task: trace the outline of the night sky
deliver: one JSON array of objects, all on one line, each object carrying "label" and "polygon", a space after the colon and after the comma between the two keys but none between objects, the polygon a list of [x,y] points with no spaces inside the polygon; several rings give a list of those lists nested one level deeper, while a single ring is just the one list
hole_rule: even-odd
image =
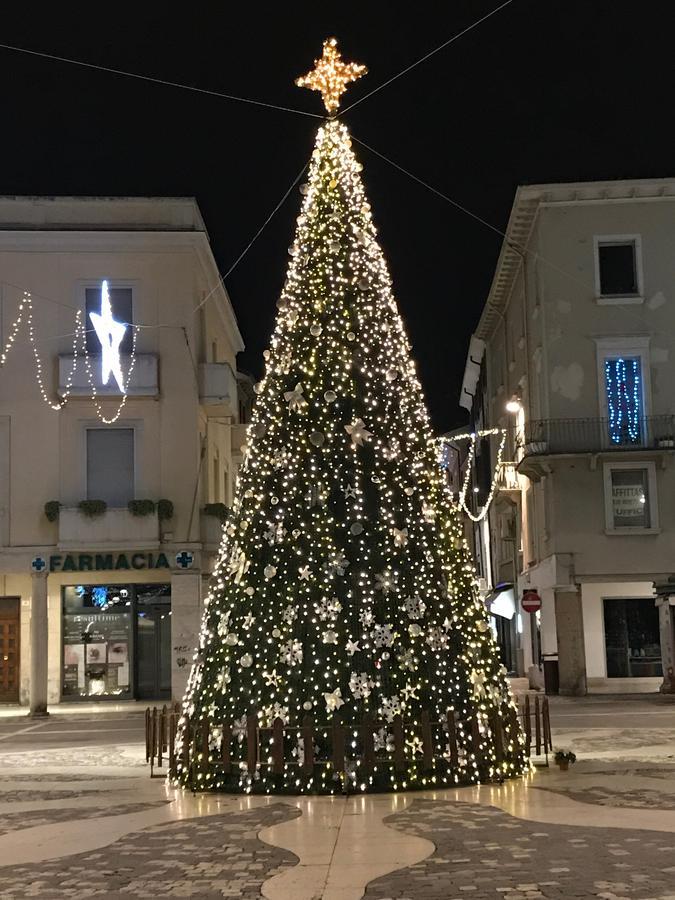
[{"label": "night sky", "polygon": [[[346,115],[352,133],[495,226],[504,229],[518,183],[674,175],[673,118],[672,3],[668,0],[512,0],[511,4]],[[10,195],[194,195],[201,207],[221,272],[227,270],[287,189],[311,152],[318,119],[233,102],[0,49],[3,125],[0,143],[0,193]],[[321,114],[320,95],[294,87],[294,78],[310,69],[325,37],[336,35],[345,59],[367,63],[370,73],[348,91],[342,105],[350,104],[497,6],[501,0],[405,3],[364,0],[340,3],[181,4],[179,17],[168,4],[23,4],[21,13],[3,9],[0,42]],[[435,426],[441,431],[465,420],[458,402],[468,340],[489,288],[502,238],[356,145],[381,241],[388,259]],[[301,199],[296,189],[227,283],[247,348],[239,366],[257,375],[271,329]]]}]

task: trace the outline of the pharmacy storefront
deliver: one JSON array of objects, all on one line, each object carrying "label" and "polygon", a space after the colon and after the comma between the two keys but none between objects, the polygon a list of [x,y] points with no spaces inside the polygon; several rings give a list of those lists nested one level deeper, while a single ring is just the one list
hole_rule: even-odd
[{"label": "pharmacy storefront", "polygon": [[[16,599],[16,604],[6,603],[7,609],[16,609],[15,633],[19,634],[16,664],[20,674],[17,696],[7,701],[33,704],[36,692],[30,686],[41,678],[48,703],[137,700],[144,701],[171,701],[182,697],[199,631],[202,606],[202,576],[198,551],[179,548],[164,551],[66,552],[32,558],[30,565],[31,575],[5,576],[5,594]],[[34,665],[35,660],[46,660],[46,666]]]}]

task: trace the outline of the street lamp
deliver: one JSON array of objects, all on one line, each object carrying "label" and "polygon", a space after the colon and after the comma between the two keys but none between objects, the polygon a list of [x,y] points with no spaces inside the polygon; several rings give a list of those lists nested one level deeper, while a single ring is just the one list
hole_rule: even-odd
[{"label": "street lamp", "polygon": [[522,409],[522,404],[520,399],[517,394],[513,394],[510,400],[505,404],[505,408],[507,412],[514,414],[518,414]]}]

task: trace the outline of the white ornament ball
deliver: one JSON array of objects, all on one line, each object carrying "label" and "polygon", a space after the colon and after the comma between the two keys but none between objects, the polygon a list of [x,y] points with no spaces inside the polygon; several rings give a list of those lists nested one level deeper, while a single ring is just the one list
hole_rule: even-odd
[{"label": "white ornament ball", "polygon": [[414,487],[408,487],[404,488],[404,493],[408,496],[412,496],[414,493]]},{"label": "white ornament ball", "polygon": [[225,636],[224,643],[229,646],[234,646],[238,644],[238,636],[234,633],[230,633]]},{"label": "white ornament ball", "polygon": [[292,532],[292,537],[297,540],[300,536],[301,535],[301,531],[295,528]]},{"label": "white ornament ball", "polygon": [[333,402],[337,399],[337,395],[334,391],[330,390],[327,390],[324,395],[324,399],[329,403]]},{"label": "white ornament ball", "polygon": [[269,349],[267,349],[263,351],[263,358],[268,361],[271,355],[271,354]]},{"label": "white ornament ball", "polygon": [[255,588],[251,586],[250,586],[245,589],[245,593],[249,596],[253,596],[255,592]]},{"label": "white ornament ball", "polygon": [[347,333],[347,339],[350,341],[354,341],[356,337],[355,333],[350,331],[350,332]]},{"label": "white ornament ball", "polygon": [[307,711],[311,710],[313,705],[311,701],[305,701],[303,704],[303,709]]},{"label": "white ornament ball", "polygon": [[481,619],[476,622],[476,627],[479,632],[483,633],[487,632],[489,627],[488,623]]},{"label": "white ornament ball", "polygon": [[302,183],[299,187],[299,191],[302,195],[306,195],[307,194],[309,189],[309,185],[306,183]]},{"label": "white ornament ball", "polygon": [[365,291],[369,289],[370,285],[369,281],[365,278],[361,278],[358,282],[357,285],[359,289],[360,290]]},{"label": "white ornament ball", "polygon": [[255,393],[259,395],[263,392],[264,388],[263,382],[259,382],[255,384],[253,389]]},{"label": "white ornament ball", "polygon": [[331,252],[335,252],[335,253],[339,252],[341,246],[339,242],[337,241],[333,241],[329,243],[329,248]]},{"label": "white ornament ball", "polygon": [[312,336],[317,337],[321,335],[323,329],[321,324],[317,323],[313,323],[310,328],[310,332]]},{"label": "white ornament ball", "polygon": [[239,662],[242,667],[247,668],[251,666],[253,662],[253,658],[251,654],[247,653],[240,658]]},{"label": "white ornament ball", "polygon": [[312,444],[317,447],[321,447],[325,440],[324,434],[318,431],[310,433],[309,439]]},{"label": "white ornament ball", "polygon": [[263,569],[265,578],[270,579],[276,575],[277,571],[276,566],[268,565]]},{"label": "white ornament ball", "polygon": [[278,628],[274,628],[272,631],[272,637],[277,638],[281,637],[281,632]]},{"label": "white ornament ball", "polygon": [[384,651],[381,656],[383,660],[386,660],[390,658],[390,655],[388,651]]},{"label": "white ornament ball", "polygon": [[387,370],[385,377],[387,381],[393,382],[397,378],[398,372],[397,368],[392,367]]},{"label": "white ornament ball", "polygon": [[362,523],[356,522],[351,525],[350,530],[353,535],[358,535],[362,533],[364,529]]},{"label": "white ornament ball", "polygon": [[249,523],[248,520],[243,519],[245,520],[241,520],[239,527],[242,532],[247,531],[245,530],[249,527]]},{"label": "white ornament ball", "polygon": [[279,498],[273,495],[273,496],[270,497],[270,503],[273,505],[277,505],[279,501]]}]

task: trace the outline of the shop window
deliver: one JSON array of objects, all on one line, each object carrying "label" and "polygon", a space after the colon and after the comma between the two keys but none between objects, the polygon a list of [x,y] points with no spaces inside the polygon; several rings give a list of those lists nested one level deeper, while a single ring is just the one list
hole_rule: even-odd
[{"label": "shop window", "polygon": [[170,635],[171,593],[169,584],[134,585],[111,584],[107,585],[76,585],[63,587],[63,663],[62,694],[65,699],[129,699],[133,698],[162,699],[170,696]]},{"label": "shop window", "polygon": [[604,622],[607,668],[607,678],[630,677],[657,677],[662,675],[662,669],[658,613],[653,599],[612,599],[604,598]]},{"label": "shop window", "polygon": [[652,532],[658,529],[655,465],[650,462],[639,466],[630,463],[604,464],[606,530],[611,533],[626,534],[645,532]]},{"label": "shop window", "polygon": [[112,508],[125,508],[130,500],[134,499],[134,430],[129,428],[93,428],[86,431],[87,473],[87,498],[103,500]]},{"label": "shop window", "polygon": [[[101,287],[85,287],[85,304],[87,328],[86,339],[87,351],[92,354],[101,354],[101,348],[98,336],[91,325],[90,312],[101,313]],[[133,323],[132,310],[132,287],[109,287],[109,295],[113,318],[118,322],[129,324]],[[120,345],[120,353],[130,354],[132,350],[133,338],[132,329],[128,328]]]}]

